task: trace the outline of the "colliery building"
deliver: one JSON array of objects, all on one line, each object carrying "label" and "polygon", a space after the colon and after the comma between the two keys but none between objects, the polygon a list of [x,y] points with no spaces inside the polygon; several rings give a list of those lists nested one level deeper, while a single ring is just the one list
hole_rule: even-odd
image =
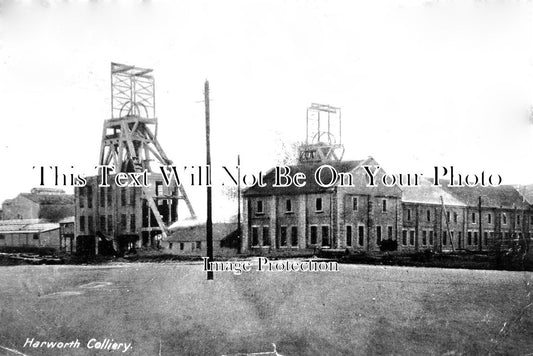
[{"label": "colliery building", "polygon": [[[177,219],[177,197],[169,187],[163,184],[163,179],[160,175],[153,173],[149,176],[148,188],[134,187],[119,187],[115,185],[114,175],[110,175],[109,187],[100,187],[99,176],[88,177],[86,186],[75,188],[76,222],[76,234],[79,238],[78,245],[82,249],[89,251],[97,248],[97,243],[111,243],[116,251],[126,251],[141,247],[157,247],[165,226],[169,225]],[[152,199],[157,210],[157,217],[152,209],[148,199]],[[162,228],[159,223],[165,224]]]},{"label": "colliery building", "polygon": [[46,219],[50,221],[58,221],[64,218],[74,215],[74,196],[70,194],[66,194],[64,190],[51,188],[33,188],[30,193],[21,193],[15,198],[4,201],[2,205],[2,220],[25,219]]},{"label": "colliery building", "polygon": [[[353,187],[333,186],[325,189],[310,178],[304,187],[274,187],[274,169],[265,175],[265,187],[254,186],[244,192],[244,218],[242,250],[261,254],[277,250],[289,250],[346,249],[360,251],[379,251],[384,243],[390,246],[392,242],[401,251],[416,251],[425,250],[442,251],[458,249],[475,250],[486,250],[501,246],[508,247],[514,243],[529,242],[533,233],[533,208],[513,186],[481,187],[464,187],[434,186],[433,182],[422,179],[419,186],[397,188],[381,186],[369,187],[362,165],[379,165],[372,157],[361,161],[326,162],[340,172],[350,172],[354,178]],[[303,172],[308,177],[313,176],[320,164],[302,164],[289,166],[290,172]],[[325,173],[324,182],[331,178]]]},{"label": "colliery building", "polygon": [[[502,185],[495,187],[453,187],[442,181],[442,186],[436,186],[430,181],[421,178],[416,186],[401,187],[380,185],[370,186],[363,166],[380,166],[372,157],[358,161],[342,161],[344,149],[340,139],[340,109],[324,105],[313,104],[307,111],[307,142],[300,147],[298,164],[289,167],[292,176],[302,172],[307,178],[306,185],[299,187],[293,184],[285,187],[275,186],[275,168],[265,174],[265,187],[254,186],[244,191],[243,214],[244,220],[241,244],[241,251],[258,254],[285,252],[308,252],[325,249],[363,251],[397,250],[402,251],[451,251],[457,249],[480,251],[520,244],[528,246],[533,232],[533,208],[515,187]],[[313,178],[318,168],[326,163],[338,172],[348,173],[353,179],[352,184],[335,184],[329,187],[320,186]],[[332,179],[331,170],[320,170],[321,181],[328,182]],[[376,174],[376,181],[381,183],[384,172],[381,168]]]},{"label": "colliery building", "polygon": [[49,247],[59,250],[61,246],[60,227],[58,223],[52,223],[46,220],[38,219],[17,219],[15,220],[0,220],[0,247]]},{"label": "colliery building", "polygon": [[[162,166],[173,165],[157,139],[158,122],[155,112],[155,89],[152,69],[142,68],[112,62],[111,67],[112,108],[111,117],[104,121],[100,152],[99,166],[115,167],[113,173],[108,175],[109,186],[101,186],[98,176],[87,177],[86,186],[75,188],[76,249],[79,253],[89,254],[123,253],[144,247],[153,248],[161,248],[161,241],[166,240],[169,226],[178,220],[178,200],[184,204],[191,217],[195,218],[195,214],[184,188],[175,184],[164,185],[162,174],[153,172],[151,165],[153,161]],[[117,185],[115,178],[117,174],[128,177],[126,187]],[[148,181],[138,184],[132,180],[131,176],[142,176],[145,171]]]}]

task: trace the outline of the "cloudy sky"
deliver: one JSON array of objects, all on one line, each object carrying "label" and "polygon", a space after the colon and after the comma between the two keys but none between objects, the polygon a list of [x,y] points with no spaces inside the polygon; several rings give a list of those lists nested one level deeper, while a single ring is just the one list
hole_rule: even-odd
[{"label": "cloudy sky", "polygon": [[[433,166],[455,166],[457,172],[501,174],[504,183],[533,183],[533,166],[528,156],[533,152],[533,125],[528,120],[533,102],[533,3],[529,1],[198,1],[0,1],[0,156],[2,163],[0,202],[39,185],[39,174],[31,167],[57,165],[69,173],[91,174],[98,161],[102,124],[110,115],[110,61],[154,68],[160,143],[177,166],[204,164],[204,129],[203,84],[207,78],[211,86],[213,166],[235,164],[237,154],[241,154],[243,172],[255,173],[276,164],[281,154],[281,144],[305,140],[305,110],[312,101],[341,107],[346,160],[373,156],[390,173],[431,172]],[[188,190],[198,211],[203,211],[204,189],[191,186]]]}]

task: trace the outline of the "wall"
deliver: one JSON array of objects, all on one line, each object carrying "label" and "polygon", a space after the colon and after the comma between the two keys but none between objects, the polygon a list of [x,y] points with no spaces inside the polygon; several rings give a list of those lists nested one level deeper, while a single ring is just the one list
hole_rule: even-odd
[{"label": "wall", "polygon": [[39,218],[40,210],[39,204],[36,203],[31,200],[19,195],[13,199],[7,200],[2,204],[3,218],[4,220],[19,219],[35,219]]}]

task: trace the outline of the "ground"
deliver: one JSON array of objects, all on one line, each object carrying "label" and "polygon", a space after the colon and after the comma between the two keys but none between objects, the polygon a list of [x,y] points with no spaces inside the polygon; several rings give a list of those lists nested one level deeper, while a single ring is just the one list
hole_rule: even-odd
[{"label": "ground", "polygon": [[[215,281],[207,281],[200,263],[134,263],[94,266],[17,266],[0,268],[0,355],[109,355],[107,351],[90,350],[85,346],[90,339],[109,339],[134,345],[123,355],[216,355],[272,351],[274,342],[281,355],[358,355],[377,354],[414,355],[502,354],[519,355],[533,354],[533,309],[530,291],[533,284],[533,273],[351,265],[339,265],[340,272],[249,272],[238,276],[226,271],[215,273]],[[27,338],[43,341],[80,341],[81,348],[64,350],[23,347]]]}]

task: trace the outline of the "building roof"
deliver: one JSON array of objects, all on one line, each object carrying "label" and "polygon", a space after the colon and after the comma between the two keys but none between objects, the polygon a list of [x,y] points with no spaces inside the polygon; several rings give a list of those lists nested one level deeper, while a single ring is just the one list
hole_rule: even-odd
[{"label": "building roof", "polygon": [[75,221],[75,216],[69,216],[67,217],[66,217],[58,221],[58,223],[74,223]]},{"label": "building roof", "polygon": [[[190,226],[180,227],[174,228],[172,232],[168,236],[164,241],[175,242],[205,241],[206,241],[206,225],[204,222],[203,224]],[[237,229],[237,223],[213,223],[213,240],[218,241],[223,239]]]},{"label": "building roof", "polygon": [[422,178],[419,186],[402,187],[402,201],[408,203],[434,204],[439,205],[443,203],[447,206],[467,206],[464,202],[458,199],[440,187],[432,185],[432,182],[426,179]]},{"label": "building roof", "polygon": [[[353,160],[351,161],[342,161],[338,162],[334,161],[330,162],[314,164],[301,164],[288,166],[291,177],[300,172],[305,174],[306,180],[306,185],[302,187],[298,187],[293,184],[286,187],[273,187],[275,179],[275,168],[272,168],[264,177],[264,183],[267,185],[263,187],[256,185],[246,189],[242,195],[246,196],[283,195],[291,195],[311,193],[321,193],[327,191],[332,188],[327,188],[319,185],[315,179],[315,173],[320,166],[327,164],[332,166],[340,173],[345,173],[350,172],[360,165],[364,160]],[[321,171],[321,177],[322,181],[327,182],[331,180],[331,173],[329,169],[325,169]]]},{"label": "building roof", "polygon": [[527,185],[520,185],[516,186],[516,188],[520,194],[524,197],[529,204],[533,204],[533,184],[529,184]]},{"label": "building roof", "polygon": [[478,206],[480,196],[482,207],[511,208],[516,208],[520,209],[531,208],[529,204],[516,188],[510,185],[491,186],[485,187],[480,186],[470,187],[466,186],[460,187],[449,186],[449,182],[441,181],[442,188],[464,203],[469,206]]},{"label": "building roof", "polygon": [[19,195],[34,202],[43,205],[63,205],[74,204],[74,195],[64,194],[53,194],[31,193],[22,193]]},{"label": "building roof", "polygon": [[58,223],[51,223],[46,220],[42,219],[18,219],[16,220],[0,220],[0,233],[38,233],[56,229],[60,228]]}]

